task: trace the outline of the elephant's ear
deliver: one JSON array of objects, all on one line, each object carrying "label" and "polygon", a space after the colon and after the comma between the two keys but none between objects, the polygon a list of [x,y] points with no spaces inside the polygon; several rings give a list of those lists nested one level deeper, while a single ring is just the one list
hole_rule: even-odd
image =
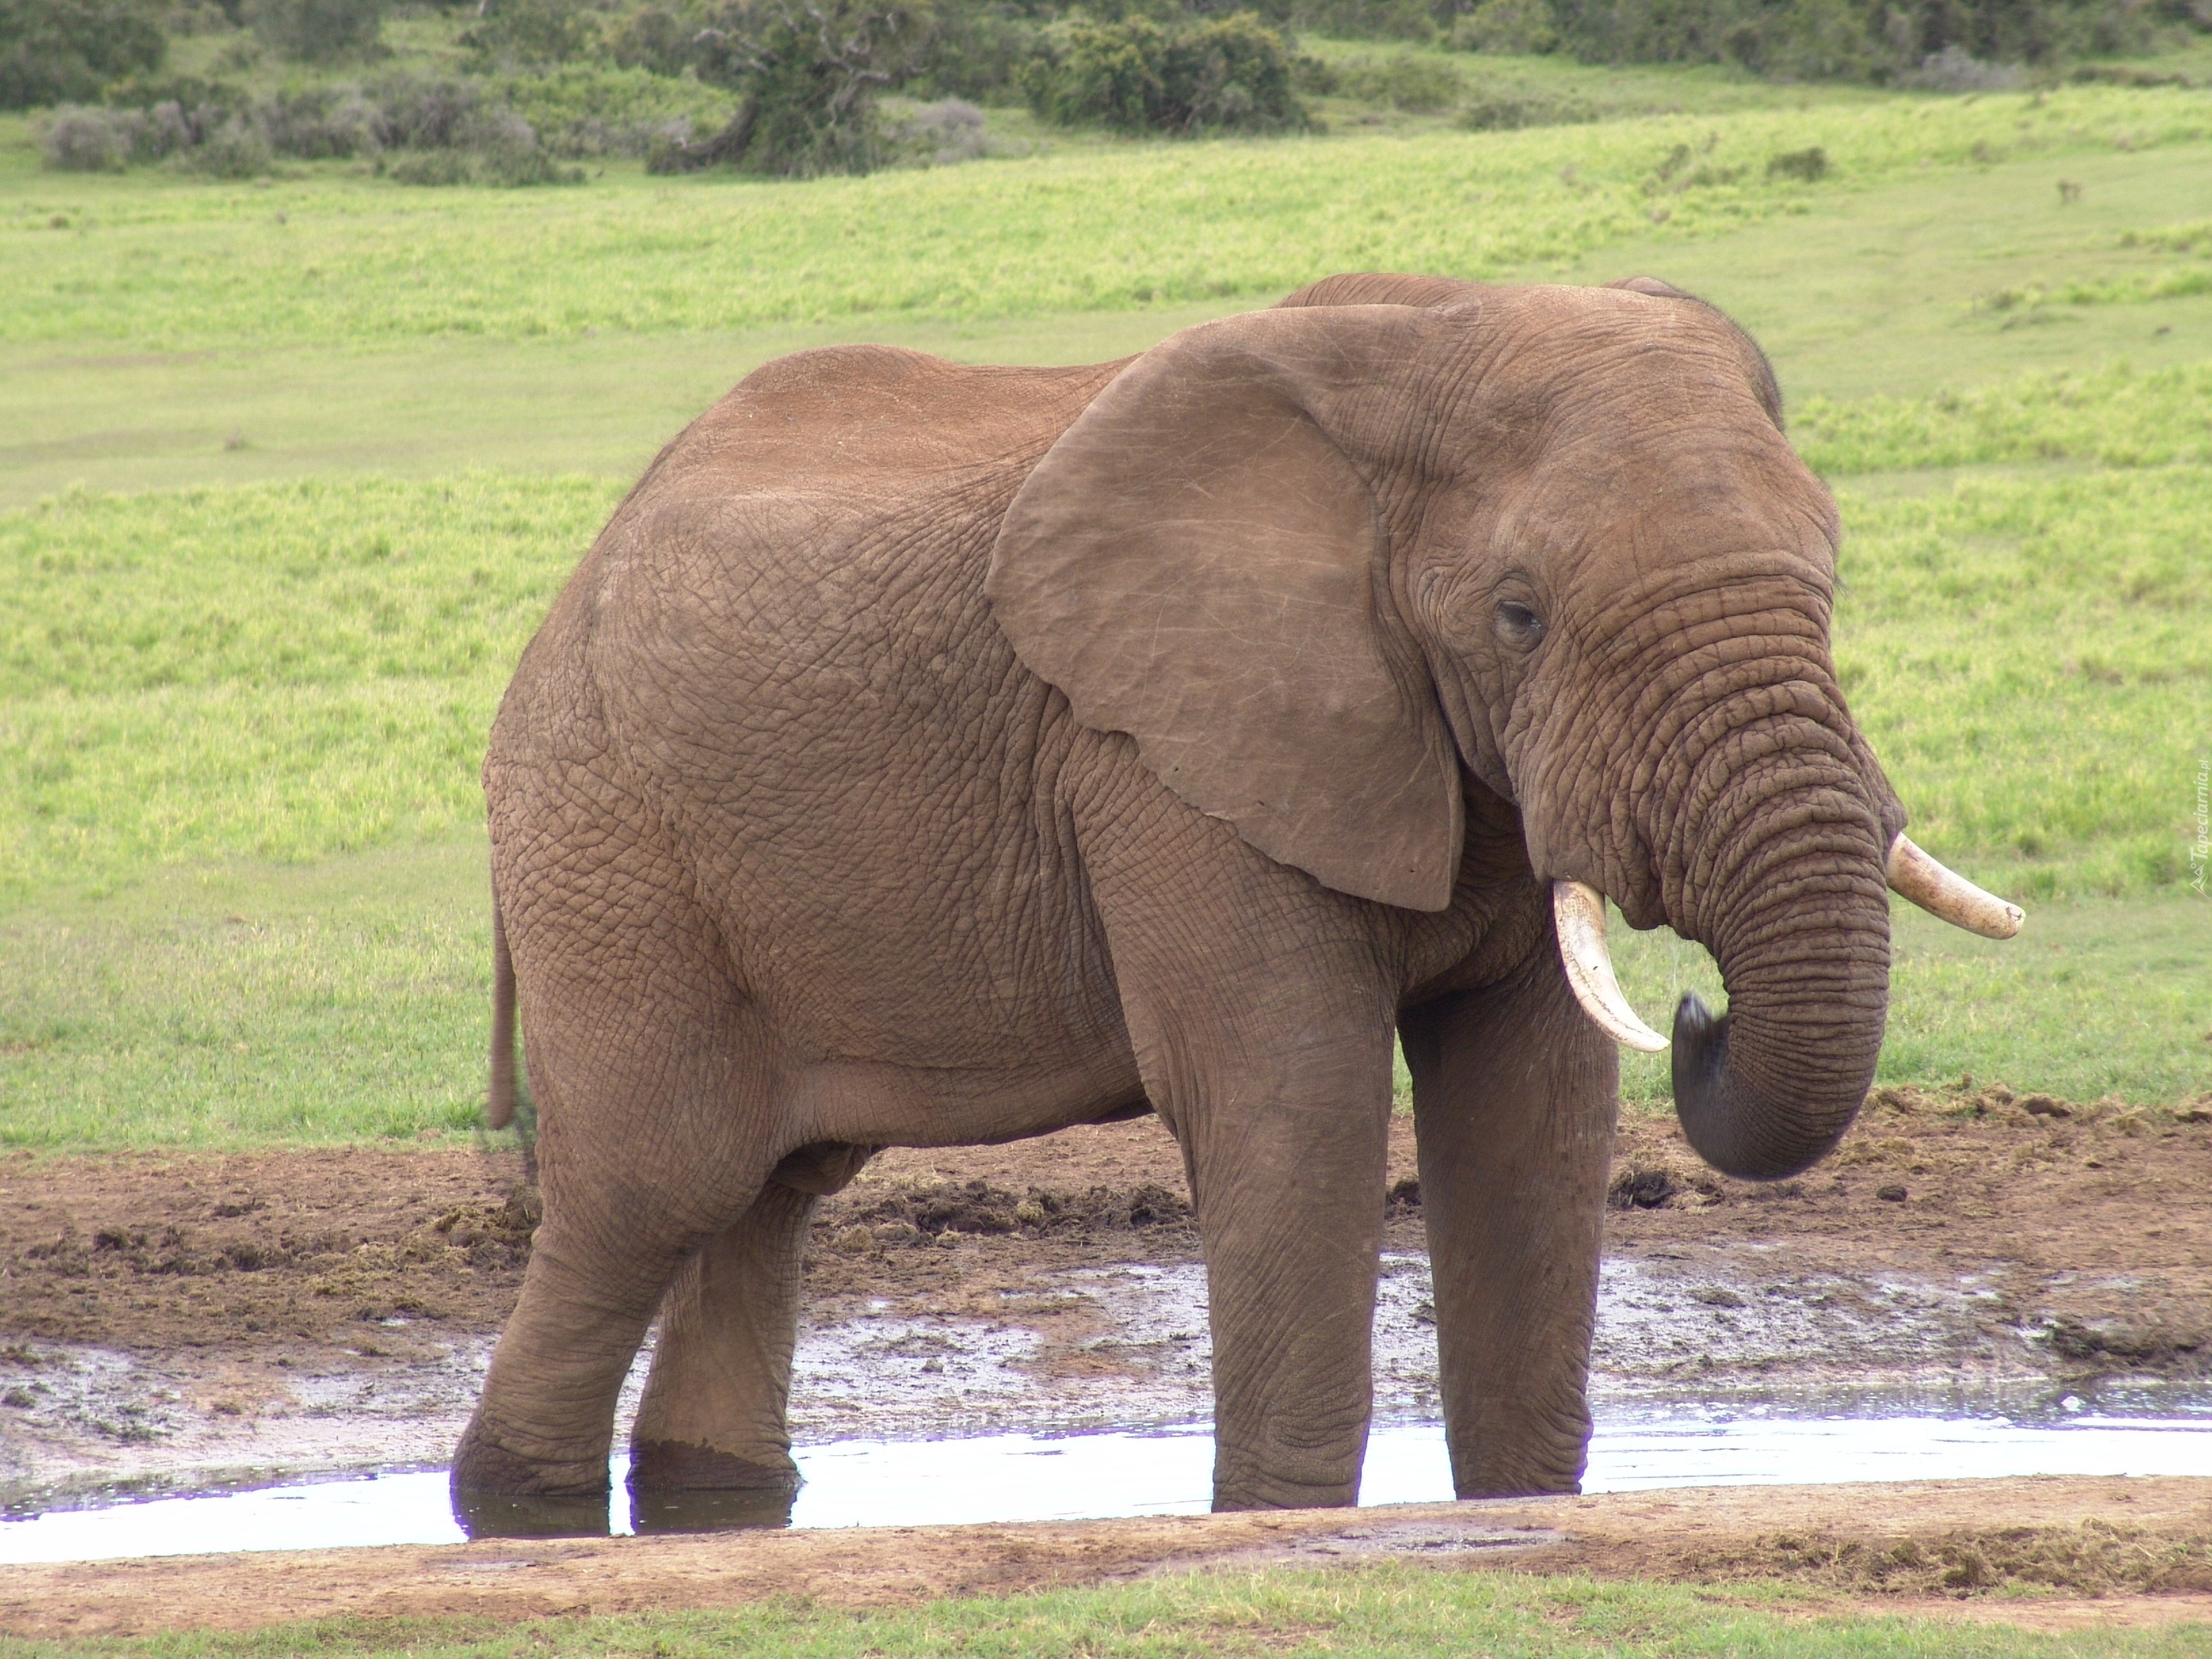
[{"label": "elephant's ear", "polygon": [[1437,324],[1436,313],[1387,305],[1256,312],[1175,336],[1125,369],[1049,450],[1011,504],[993,555],[988,592],[997,617],[1027,666],[1066,693],[1076,718],[1092,729],[1130,733],[1149,769],[1192,806],[1231,823],[1254,847],[1340,891],[1420,910],[1449,903],[1460,855],[1462,801],[1455,755],[1419,647],[1384,623],[1377,608],[1389,549],[1382,516],[1367,483],[1331,434],[1371,425],[1391,394],[1383,389]]}]

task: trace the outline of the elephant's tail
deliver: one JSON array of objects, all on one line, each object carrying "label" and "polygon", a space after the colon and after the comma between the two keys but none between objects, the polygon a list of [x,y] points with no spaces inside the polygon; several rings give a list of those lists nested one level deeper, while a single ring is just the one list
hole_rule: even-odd
[{"label": "elephant's tail", "polygon": [[514,1119],[516,1093],[514,1046],[516,992],[514,973],[501,910],[495,898],[493,922],[494,975],[494,1004],[490,1052],[490,1072],[485,1121],[492,1129],[505,1128]]}]

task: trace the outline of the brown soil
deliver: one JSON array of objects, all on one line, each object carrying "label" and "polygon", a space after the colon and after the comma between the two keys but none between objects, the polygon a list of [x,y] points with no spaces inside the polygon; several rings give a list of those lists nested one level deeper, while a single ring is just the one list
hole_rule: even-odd
[{"label": "brown soil", "polygon": [[211,1157],[122,1155],[41,1161],[22,1153],[0,1163],[0,1334],[9,1339],[86,1342],[137,1350],[386,1346],[401,1339],[368,1334],[391,1318],[435,1321],[465,1329],[495,1328],[511,1308],[537,1215],[531,1195],[519,1192],[520,1160],[473,1153],[349,1148],[286,1151]]},{"label": "brown soil", "polygon": [[[1717,1178],[1695,1160],[1668,1118],[1635,1110],[1624,1116],[1608,1246],[1616,1254],[1688,1265],[1756,1246],[1765,1277],[1812,1269],[1838,1275],[1988,1276],[1987,1321],[2043,1334],[2058,1359],[2082,1373],[2208,1374],[2212,1365],[2212,1099],[2163,1110],[2074,1105],[1990,1088],[1973,1094],[1880,1091],[1838,1154],[1803,1179],[1765,1187]],[[141,1352],[215,1348],[240,1353],[402,1356],[423,1345],[497,1329],[517,1291],[537,1211],[517,1157],[474,1149],[346,1149],[0,1161],[0,1389],[7,1358],[26,1364],[39,1341],[86,1343]],[[850,1298],[889,1298],[946,1315],[987,1304],[1003,1316],[1001,1293],[1059,1267],[1197,1259],[1176,1147],[1154,1119],[1001,1146],[885,1152],[823,1209],[809,1261],[809,1302],[826,1315]],[[1391,1247],[1421,1248],[1411,1125],[1400,1119],[1393,1139]]]},{"label": "brown soil", "polygon": [[1987,1327],[2039,1334],[2063,1373],[2087,1377],[2119,1373],[2190,1378],[2212,1375],[2212,1093],[2171,1109],[2127,1109],[2116,1101],[2084,1105],[1993,1087],[1936,1093],[1911,1089],[1878,1090],[1838,1152],[1802,1179],[1766,1187],[1724,1180],[1703,1169],[1668,1118],[1634,1114],[1626,1121],[1616,1163],[1611,1250],[1660,1256],[1762,1246],[1771,1277],[1809,1266],[1869,1280],[1889,1274],[1931,1280],[1976,1278],[1992,1291],[1980,1316]]},{"label": "brown soil", "polygon": [[[0,1502],[38,1507],[51,1491],[442,1459],[471,1402],[487,1347],[520,1285],[536,1206],[514,1152],[423,1147],[0,1161]],[[1778,1387],[2082,1387],[2096,1378],[2205,1379],[2212,1364],[2212,1101],[2144,1111],[1990,1091],[1881,1091],[1837,1155],[1803,1179],[1762,1188],[1710,1176],[1662,1115],[1629,1112],[1620,1133],[1607,1249],[1642,1277],[1601,1347],[1606,1388],[1693,1391],[1699,1399]],[[816,1325],[890,1316],[1029,1328],[1041,1346],[1018,1368],[1041,1388],[1088,1399],[1088,1378],[1153,1375],[1176,1348],[1120,1343],[1115,1316],[1050,1276],[1126,1263],[1191,1263],[1200,1256],[1175,1146],[1154,1118],[996,1147],[886,1152],[822,1211],[806,1273]],[[1391,1250],[1423,1248],[1410,1124],[1400,1119],[1391,1150]],[[1924,1312],[1900,1323],[1899,1283],[1915,1286]],[[1191,1409],[1203,1412],[1203,1366],[1185,1368]]]},{"label": "brown soil", "polygon": [[2039,1627],[2212,1620],[2212,1480],[2042,1479],[1842,1487],[1730,1488],[1353,1511],[1309,1511],[1085,1522],[479,1544],[0,1568],[0,1631],[18,1637],[76,1638],[198,1629],[236,1631],[327,1617],[520,1619],[732,1607],[777,1595],[833,1606],[896,1606],[932,1598],[1125,1581],[1156,1573],[1280,1564],[1319,1567],[1398,1559],[1445,1570],[1504,1570],[1734,1584],[1786,1582],[1811,1591],[1806,1612],[1950,1613]]}]

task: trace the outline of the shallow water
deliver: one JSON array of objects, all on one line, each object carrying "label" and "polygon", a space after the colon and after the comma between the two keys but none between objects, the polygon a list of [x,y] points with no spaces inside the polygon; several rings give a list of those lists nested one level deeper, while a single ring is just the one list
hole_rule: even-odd
[{"label": "shallow water", "polygon": [[[1800,1418],[1747,1414],[1625,1418],[1601,1422],[1592,1443],[1585,1490],[1595,1492],[1689,1486],[1952,1479],[2033,1474],[2212,1476],[2212,1418],[2117,1418],[2086,1415],[2043,1425],[1997,1418]],[[803,1528],[1033,1521],[1201,1512],[1207,1507],[1212,1451],[1209,1425],[1136,1433],[1004,1434],[935,1440],[841,1441],[795,1449],[805,1480],[790,1523]],[[0,1564],[248,1551],[463,1542],[442,1470],[427,1469],[185,1497],[130,1501],[0,1522]],[[1361,1496],[1364,1504],[1446,1501],[1452,1498],[1440,1425],[1378,1424],[1371,1435]],[[620,1535],[638,1529],[623,1498],[621,1460],[612,1470],[616,1497],[605,1529]]]}]

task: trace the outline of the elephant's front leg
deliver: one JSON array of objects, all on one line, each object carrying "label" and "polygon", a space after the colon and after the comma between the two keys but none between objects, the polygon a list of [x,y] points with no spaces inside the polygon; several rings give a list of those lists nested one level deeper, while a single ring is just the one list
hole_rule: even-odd
[{"label": "elephant's front leg", "polygon": [[1433,1273],[1445,1415],[1455,1491],[1461,1498],[1579,1491],[1591,1427],[1586,1391],[1618,1089],[1618,1053],[1577,1006],[1549,936],[1507,982],[1477,992],[1456,994],[1406,1013],[1400,1028],[1413,1081],[1422,1199]]},{"label": "elephant's front leg", "polygon": [[1218,1067],[1172,1109],[1186,1152],[1206,1259],[1216,1407],[1215,1510],[1348,1505],[1356,1503],[1372,1403],[1371,1347],[1386,1173],[1391,1073],[1388,1028],[1369,1030],[1352,1028],[1316,1041],[1310,1029],[1225,1044]]}]

